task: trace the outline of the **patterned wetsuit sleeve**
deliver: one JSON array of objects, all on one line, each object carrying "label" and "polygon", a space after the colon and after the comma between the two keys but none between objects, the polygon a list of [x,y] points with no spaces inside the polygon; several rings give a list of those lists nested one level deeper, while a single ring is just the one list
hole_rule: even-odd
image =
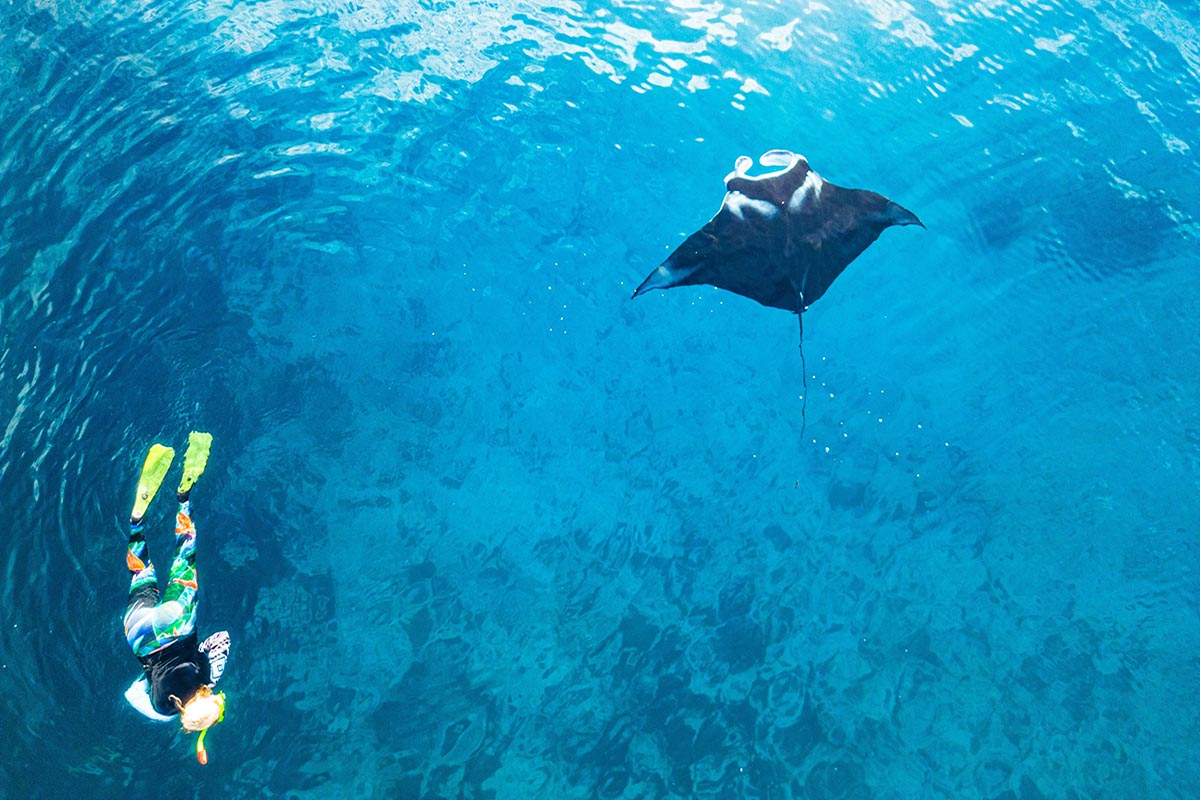
[{"label": "patterned wetsuit sleeve", "polygon": [[215,685],[222,675],[228,654],[230,639],[228,632],[220,631],[209,636],[200,645],[198,649],[208,658],[210,670],[210,683]]}]

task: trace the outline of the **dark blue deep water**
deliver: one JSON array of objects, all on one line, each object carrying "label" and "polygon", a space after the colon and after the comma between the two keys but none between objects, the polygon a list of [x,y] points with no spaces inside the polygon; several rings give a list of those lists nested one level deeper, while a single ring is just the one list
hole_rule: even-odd
[{"label": "dark blue deep water", "polygon": [[[1195,798],[1200,786],[1200,295],[1200,9],[1182,0],[724,2],[432,2],[15,0],[0,9],[0,793],[3,798],[805,798],[811,800]],[[916,212],[928,227],[888,230],[804,317],[808,424],[801,435],[802,376],[794,316],[706,286],[628,297],[649,270],[716,211],[735,157],[793,148],[832,183],[876,189]],[[139,671],[122,638],[125,527],[143,453],[156,440],[181,448],[191,427],[214,432],[213,458],[196,491],[202,631],[230,629],[229,717],[209,734],[210,765],[200,767],[178,725],[154,725],[127,707],[121,693]],[[168,560],[171,491],[151,509],[151,555]]]}]

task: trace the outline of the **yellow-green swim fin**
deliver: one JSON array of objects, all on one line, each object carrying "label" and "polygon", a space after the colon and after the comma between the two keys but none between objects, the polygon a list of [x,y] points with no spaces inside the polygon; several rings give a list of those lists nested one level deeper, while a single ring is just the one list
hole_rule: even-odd
[{"label": "yellow-green swim fin", "polygon": [[142,518],[162,483],[173,461],[174,452],[172,448],[155,443],[150,448],[143,466],[131,515],[131,519],[138,520]]},{"label": "yellow-green swim fin", "polygon": [[184,457],[183,474],[178,490],[179,495],[186,496],[196,481],[203,474],[209,456],[212,439],[212,435],[208,433],[192,431],[189,435],[188,446]]}]

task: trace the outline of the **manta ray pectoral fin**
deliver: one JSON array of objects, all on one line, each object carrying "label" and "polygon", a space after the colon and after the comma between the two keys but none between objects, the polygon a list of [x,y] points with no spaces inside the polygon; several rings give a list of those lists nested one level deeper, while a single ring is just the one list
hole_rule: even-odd
[{"label": "manta ray pectoral fin", "polygon": [[889,201],[884,212],[884,217],[889,225],[917,225],[925,229],[924,225],[915,214],[914,214],[893,201]]},{"label": "manta ray pectoral fin", "polygon": [[651,272],[647,277],[635,290],[631,297],[636,297],[649,291],[656,289],[666,289],[671,287],[676,284],[678,276],[672,274],[670,270],[670,262],[664,262]]}]

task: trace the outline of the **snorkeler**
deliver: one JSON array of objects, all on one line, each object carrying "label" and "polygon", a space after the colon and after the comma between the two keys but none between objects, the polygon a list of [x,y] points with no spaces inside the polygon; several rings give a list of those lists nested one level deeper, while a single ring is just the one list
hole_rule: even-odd
[{"label": "snorkeler", "polygon": [[230,640],[227,631],[214,633],[198,645],[195,627],[198,587],[195,565],[196,530],[190,516],[189,492],[206,467],[212,438],[209,433],[191,432],[184,458],[183,475],[177,493],[176,544],[167,587],[161,598],[154,566],[149,560],[142,518],[169,470],[175,450],[156,443],[151,446],[143,467],[131,516],[126,562],[132,577],[124,623],[126,639],[145,671],[128,689],[124,696],[137,711],[154,720],[169,721],[178,713],[184,731],[200,733],[197,743],[197,758],[202,765],[208,762],[203,740],[209,728],[224,719],[225,695],[211,691],[224,670]]}]

